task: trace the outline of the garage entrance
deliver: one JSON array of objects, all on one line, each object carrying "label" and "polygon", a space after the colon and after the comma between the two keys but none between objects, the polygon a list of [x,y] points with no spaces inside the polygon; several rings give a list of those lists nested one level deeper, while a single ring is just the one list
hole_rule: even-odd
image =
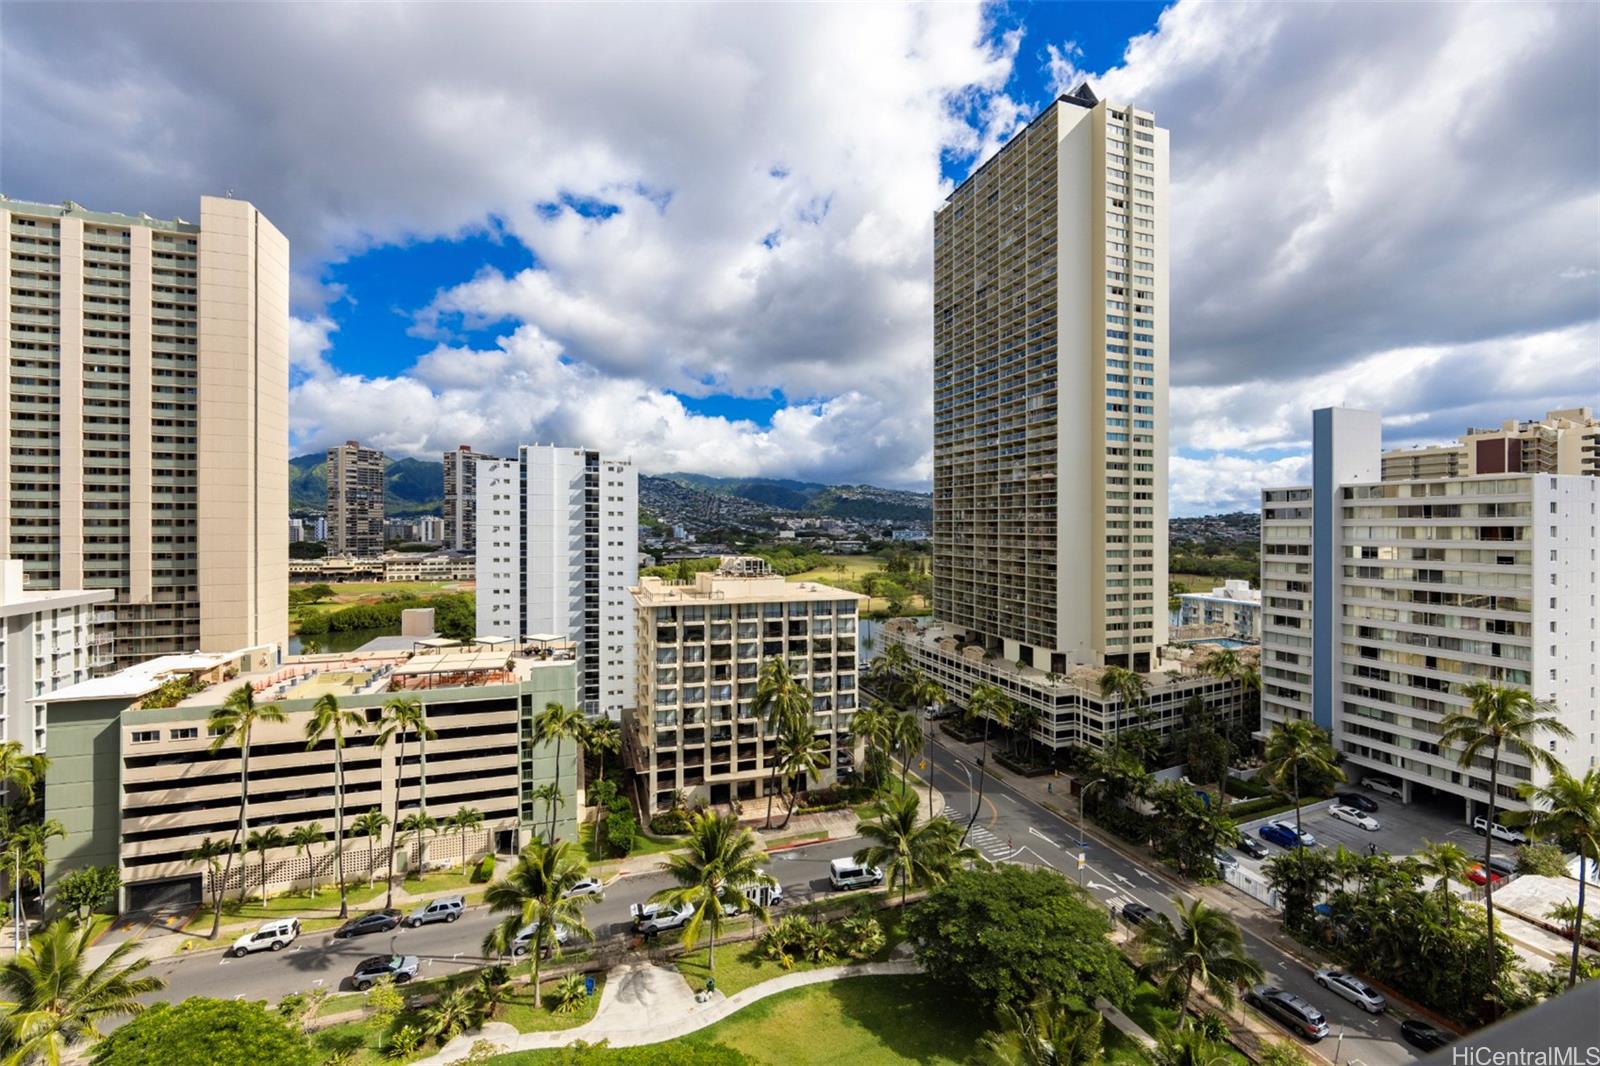
[{"label": "garage entrance", "polygon": [[127,904],[125,909],[130,912],[174,911],[191,909],[200,905],[203,899],[202,876],[197,874],[176,878],[127,884]]}]

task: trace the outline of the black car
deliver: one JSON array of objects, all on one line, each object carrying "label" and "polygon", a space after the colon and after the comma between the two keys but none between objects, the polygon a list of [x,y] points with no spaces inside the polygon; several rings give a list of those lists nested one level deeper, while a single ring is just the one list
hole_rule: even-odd
[{"label": "black car", "polygon": [[1139,903],[1131,902],[1124,905],[1121,912],[1123,919],[1131,925],[1139,925],[1153,917],[1155,913],[1151,907]]},{"label": "black car", "polygon": [[1249,856],[1258,860],[1266,859],[1270,853],[1268,848],[1258,840],[1252,837],[1245,836],[1240,839],[1237,849]]},{"label": "black car", "polygon": [[342,939],[366,934],[386,932],[398,927],[403,919],[402,913],[394,908],[377,911],[349,920],[337,929],[333,934],[335,939]]},{"label": "black car", "polygon": [[1262,1011],[1310,1042],[1319,1041],[1328,1035],[1329,1029],[1325,1016],[1314,1006],[1302,998],[1282,989],[1268,985],[1258,985],[1251,989],[1249,997]]},{"label": "black car", "polygon": [[1401,1023],[1402,1036],[1407,1042],[1424,1051],[1436,1050],[1450,1044],[1455,1035],[1419,1019],[1409,1019]]},{"label": "black car", "polygon": [[386,955],[367,958],[358,964],[351,978],[352,986],[358,991],[365,991],[381,978],[389,977],[397,984],[406,983],[417,975],[419,964],[418,956]]},{"label": "black car", "polygon": [[1379,811],[1379,805],[1372,799],[1362,794],[1350,792],[1336,794],[1337,803],[1368,813]]}]

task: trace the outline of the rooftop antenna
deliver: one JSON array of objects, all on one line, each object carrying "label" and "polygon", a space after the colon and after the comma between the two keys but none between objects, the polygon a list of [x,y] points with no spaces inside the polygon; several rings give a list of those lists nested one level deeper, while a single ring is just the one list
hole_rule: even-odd
[{"label": "rooftop antenna", "polygon": [[226,190],[226,198],[233,199],[234,197],[234,191],[231,187]]}]

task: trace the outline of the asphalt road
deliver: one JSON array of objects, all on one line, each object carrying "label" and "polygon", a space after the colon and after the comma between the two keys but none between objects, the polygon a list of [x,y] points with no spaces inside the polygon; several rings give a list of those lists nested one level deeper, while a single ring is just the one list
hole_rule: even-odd
[{"label": "asphalt road", "polygon": [[[330,931],[307,934],[279,953],[262,952],[231,960],[213,951],[159,961],[150,970],[168,980],[166,989],[145,999],[179,1001],[192,996],[219,996],[276,1001],[284,995],[324,987],[334,991],[349,990],[348,978],[359,961],[369,956],[395,953],[419,956],[419,979],[436,977],[483,965],[482,940],[499,920],[482,906],[469,908],[458,921],[407,928],[345,940],[334,940]],[[766,868],[782,886],[787,903],[800,903],[829,896],[828,867],[831,858],[852,854],[861,844],[856,840],[838,840],[774,854]],[[584,918],[598,940],[622,935],[630,928],[630,904],[644,901],[672,883],[663,873],[622,877],[607,887],[604,898],[587,905]]]},{"label": "asphalt road", "polygon": [[[1050,866],[1074,880],[1081,878],[1076,859],[1081,850],[1086,860],[1081,876],[1083,887],[1110,909],[1119,911],[1126,902],[1140,902],[1172,917],[1175,913],[1171,900],[1184,890],[1158,869],[1146,869],[1104,843],[1091,826],[1080,849],[1078,827],[992,777],[987,780],[982,806],[969,841],[992,860],[1022,862]],[[1374,1016],[1317,985],[1308,967],[1246,930],[1246,946],[1267,972],[1267,980],[1310,1001],[1326,1015],[1332,1032],[1319,1046],[1319,1052],[1357,1066],[1396,1066],[1416,1058],[1399,1033],[1399,1019],[1393,1015]],[[950,816],[965,821],[972,811],[976,768],[936,740],[925,749],[933,782],[946,796]],[[1062,797],[1063,809],[1075,810],[1067,798]],[[1256,906],[1241,897],[1241,906]]]}]

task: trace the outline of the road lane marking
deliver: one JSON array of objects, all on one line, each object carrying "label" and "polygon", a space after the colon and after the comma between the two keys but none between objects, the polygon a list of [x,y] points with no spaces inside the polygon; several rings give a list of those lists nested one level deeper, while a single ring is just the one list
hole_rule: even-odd
[{"label": "road lane marking", "polygon": [[1057,848],[1061,848],[1060,844],[1036,828],[1030,825],[1028,828],[1030,834],[1036,836]]}]

